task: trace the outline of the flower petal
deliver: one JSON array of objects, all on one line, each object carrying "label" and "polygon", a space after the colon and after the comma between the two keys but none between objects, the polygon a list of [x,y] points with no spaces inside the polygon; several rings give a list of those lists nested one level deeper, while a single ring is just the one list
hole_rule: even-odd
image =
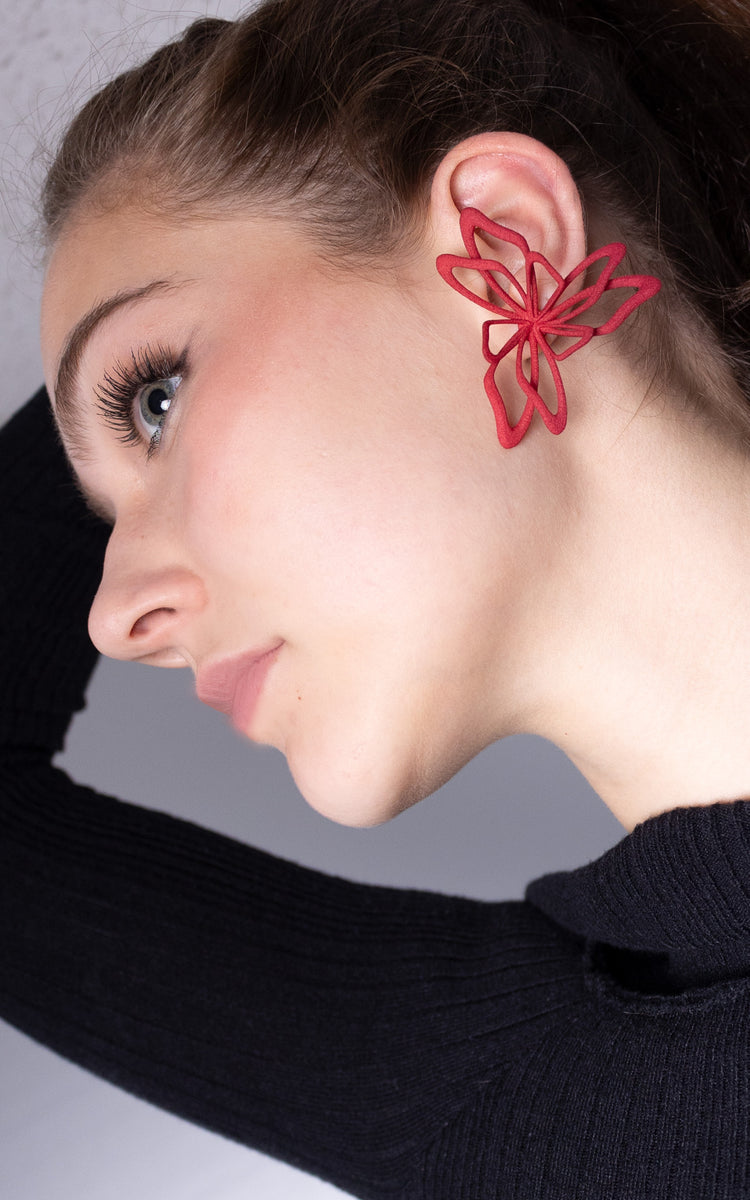
[{"label": "flower petal", "polygon": [[565,338],[575,338],[574,343],[561,351],[557,351],[547,344],[547,352],[558,361],[562,361],[587,344],[594,335],[594,329],[587,325],[549,325],[540,323],[539,332],[546,337]]},{"label": "flower petal", "polygon": [[516,345],[521,338],[525,337],[526,327],[517,328],[510,335],[499,351],[493,351],[490,346],[490,330],[497,326],[505,327],[510,324],[517,325],[516,321],[502,320],[500,321],[485,321],[482,328],[482,350],[486,361],[496,366]]},{"label": "flower petal", "polygon": [[[571,321],[598,302],[609,284],[613,271],[625,255],[626,249],[623,243],[611,243],[593,252],[563,279],[562,285],[546,304],[543,311],[545,316],[553,320]],[[559,299],[575,280],[585,275],[591,266],[601,260],[605,260],[603,268],[595,282],[562,300]]]},{"label": "flower petal", "polygon": [[[444,254],[437,257],[436,264],[438,271],[444,280],[461,295],[491,312],[505,316],[518,322],[526,319],[527,307],[527,299],[520,285],[513,274],[501,263],[495,260],[479,258],[468,259],[460,256]],[[471,290],[457,279],[453,273],[457,269],[472,269],[478,272],[479,278],[486,288],[500,298],[500,303],[494,303],[485,296]],[[518,294],[518,299],[503,288],[496,277],[503,276]]]},{"label": "flower petal", "polygon": [[[543,339],[532,336],[529,340],[530,348],[530,362],[528,375],[524,372],[522,352],[517,355],[516,373],[517,381],[527,397],[527,405],[538,410],[547,428],[554,433],[560,433],[565,427],[567,416],[566,396],[559,370],[554,355]],[[540,373],[539,368],[539,354],[540,350],[550,370],[557,398],[557,410],[552,412],[538,390]]]},{"label": "flower petal", "polygon": [[527,402],[521,417],[515,427],[510,424],[505,404],[495,381],[495,374],[496,364],[489,366],[484,378],[485,391],[492,407],[495,418],[498,438],[503,447],[510,448],[518,444],[528,429],[535,407],[531,401]]}]

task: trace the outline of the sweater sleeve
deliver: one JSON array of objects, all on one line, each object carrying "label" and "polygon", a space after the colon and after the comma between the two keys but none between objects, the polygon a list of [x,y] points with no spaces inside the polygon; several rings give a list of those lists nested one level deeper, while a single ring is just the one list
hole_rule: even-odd
[{"label": "sweater sleeve", "polygon": [[114,799],[77,784],[52,763],[74,711],[81,708],[96,654],[86,634],[86,615],[99,578],[108,529],[85,511],[57,440],[45,394],[41,391],[0,431],[0,536],[2,543],[0,729],[0,1016],[63,1055],[131,1092],[188,1119],[289,1162],[362,1197],[406,1196],[405,1181],[433,1136],[533,1033],[576,972],[546,920],[521,902],[489,904],[427,893],[358,884],[301,867],[187,822]]}]

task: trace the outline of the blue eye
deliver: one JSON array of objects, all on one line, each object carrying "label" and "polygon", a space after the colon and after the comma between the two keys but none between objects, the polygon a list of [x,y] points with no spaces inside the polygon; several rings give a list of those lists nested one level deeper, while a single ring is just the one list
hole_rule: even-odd
[{"label": "blue eye", "polygon": [[149,441],[159,434],[174,396],[182,379],[180,375],[176,375],[147,384],[140,390],[136,399],[137,415],[140,419],[147,433]]},{"label": "blue eye", "polygon": [[149,458],[157,451],[162,433],[170,415],[173,399],[187,372],[187,352],[177,355],[162,346],[146,347],[131,352],[130,362],[116,361],[95,392],[97,407],[106,425],[118,433],[118,440],[128,445],[146,445]]}]

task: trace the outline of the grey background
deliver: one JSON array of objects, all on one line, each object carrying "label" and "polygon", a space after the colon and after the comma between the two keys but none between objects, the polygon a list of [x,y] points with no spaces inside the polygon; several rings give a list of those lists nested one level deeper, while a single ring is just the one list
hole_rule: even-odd
[{"label": "grey background", "polygon": [[[360,880],[421,887],[490,899],[519,898],[528,880],[546,871],[577,866],[600,854],[624,835],[622,828],[560,752],[538,739],[518,737],[489,748],[433,797],[384,826],[364,831],[338,827],[310,810],[298,794],[279,753],[249,745],[193,698],[190,674],[101,661],[95,674],[87,710],[76,719],[61,763],[77,779],[124,798],[182,816],[309,865]],[[95,1079],[0,1023],[0,1194],[4,1200],[313,1200],[342,1195],[334,1188],[161,1112]],[[0,103],[1,260],[0,316],[3,380],[0,413],[5,418],[42,382],[36,330],[41,274],[34,239],[33,201],[45,160],[38,147],[49,143],[83,96],[117,69],[204,13],[232,17],[241,7],[229,0],[188,7],[114,0],[1,0]]]}]

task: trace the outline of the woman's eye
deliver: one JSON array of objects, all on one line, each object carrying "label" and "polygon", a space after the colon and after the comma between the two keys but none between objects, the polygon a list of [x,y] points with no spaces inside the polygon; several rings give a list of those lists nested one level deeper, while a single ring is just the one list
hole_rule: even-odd
[{"label": "woman's eye", "polygon": [[147,433],[149,440],[159,433],[174,396],[182,378],[181,376],[172,376],[146,385],[140,389],[136,399],[136,411],[142,425]]}]

